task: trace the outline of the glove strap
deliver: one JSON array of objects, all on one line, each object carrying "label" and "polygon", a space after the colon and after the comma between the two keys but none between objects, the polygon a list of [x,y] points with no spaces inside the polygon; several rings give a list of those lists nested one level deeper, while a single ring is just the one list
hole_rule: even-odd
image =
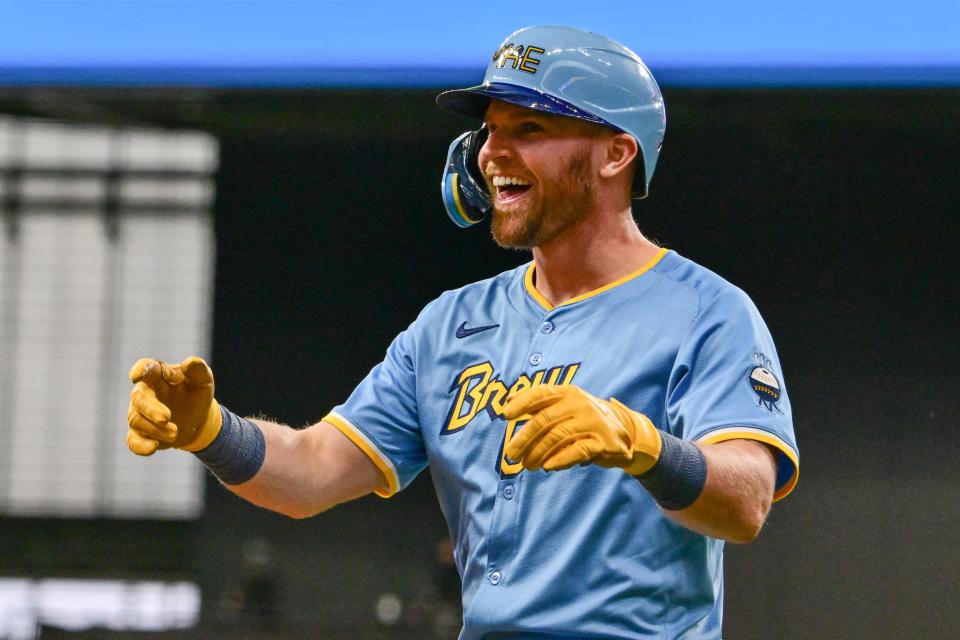
[{"label": "glove strap", "polygon": [[261,429],[251,421],[236,415],[221,405],[219,407],[222,417],[222,426],[217,436],[209,446],[195,453],[198,459],[222,482],[229,485],[241,484],[251,479],[261,468],[265,458],[265,440]]},{"label": "glove strap", "polygon": [[214,441],[221,431],[222,425],[222,418],[220,406],[215,400],[211,402],[211,406],[204,424],[197,432],[197,438],[193,441],[181,447],[184,450],[191,452],[196,452],[206,448]]},{"label": "glove strap", "polygon": [[702,492],[707,477],[707,464],[702,452],[693,443],[683,440],[661,430],[659,434],[662,442],[659,459],[650,470],[641,475],[635,476],[664,510],[681,510],[693,504]]}]

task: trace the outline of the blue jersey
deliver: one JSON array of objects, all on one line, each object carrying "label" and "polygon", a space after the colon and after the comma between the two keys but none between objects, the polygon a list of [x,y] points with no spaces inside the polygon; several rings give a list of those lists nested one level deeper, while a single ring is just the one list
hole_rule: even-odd
[{"label": "blue jersey", "polygon": [[503,454],[504,444],[519,426],[500,417],[507,394],[541,383],[574,384],[599,397],[615,398],[648,416],[658,427],[686,440],[710,443],[743,437],[767,443],[778,451],[777,500],[789,493],[797,479],[798,459],[789,403],[772,338],[754,305],[743,292],[716,275],[671,251],[661,250],[651,263],[623,279],[554,307],[534,287],[535,267],[532,263],[440,296],[390,345],[384,361],[375,367],[344,404],[335,408],[326,418],[361,447],[385,475],[390,495],[406,486],[428,465],[448,525],[463,582],[464,640],[487,638],[720,638],[723,599],[722,542],[693,532],[669,520],[638,481],[619,470],[588,464],[558,472],[526,471]]}]

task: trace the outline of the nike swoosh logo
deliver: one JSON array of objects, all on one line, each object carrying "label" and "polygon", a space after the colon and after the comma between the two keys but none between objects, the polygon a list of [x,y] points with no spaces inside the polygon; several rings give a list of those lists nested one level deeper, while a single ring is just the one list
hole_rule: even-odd
[{"label": "nike swoosh logo", "polygon": [[466,328],[466,321],[457,327],[456,332],[456,337],[460,339],[485,331],[499,327],[499,324],[470,328]]}]

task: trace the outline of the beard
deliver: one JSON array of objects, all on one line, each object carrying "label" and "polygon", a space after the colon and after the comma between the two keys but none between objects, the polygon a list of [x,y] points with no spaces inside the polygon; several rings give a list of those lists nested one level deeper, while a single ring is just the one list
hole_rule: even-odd
[{"label": "beard", "polygon": [[595,194],[589,173],[590,165],[590,153],[586,151],[571,157],[566,166],[548,180],[539,182],[539,199],[508,211],[498,208],[494,203],[491,230],[494,240],[500,247],[524,250],[546,244],[590,215],[593,209]]}]

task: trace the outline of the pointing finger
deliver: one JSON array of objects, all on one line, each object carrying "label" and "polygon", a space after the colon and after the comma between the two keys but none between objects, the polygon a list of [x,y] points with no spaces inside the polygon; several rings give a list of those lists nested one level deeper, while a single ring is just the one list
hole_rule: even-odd
[{"label": "pointing finger", "polygon": [[177,364],[172,366],[165,362],[153,359],[144,358],[137,361],[131,369],[129,374],[132,382],[143,382],[155,390],[166,386],[182,384],[183,380],[183,375]]},{"label": "pointing finger", "polygon": [[178,385],[183,383],[185,378],[183,373],[179,365],[171,365],[163,361],[159,361],[159,365],[162,377],[164,381],[171,385]]},{"label": "pointing finger", "polygon": [[129,372],[129,377],[132,383],[136,383],[142,381],[149,381],[157,377],[159,370],[159,361],[149,358],[141,358],[133,365]]}]

